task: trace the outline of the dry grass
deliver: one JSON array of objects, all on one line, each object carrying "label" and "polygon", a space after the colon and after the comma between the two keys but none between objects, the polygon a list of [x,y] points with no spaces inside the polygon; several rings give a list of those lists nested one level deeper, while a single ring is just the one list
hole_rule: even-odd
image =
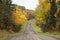
[{"label": "dry grass", "polygon": [[12,34],[8,32],[5,30],[0,30],[0,40],[4,40],[6,38],[11,36]]},{"label": "dry grass", "polygon": [[5,30],[0,30],[0,40],[4,40],[9,37],[16,35],[18,35],[24,33],[25,27],[27,22],[26,22],[21,26],[21,30],[17,33],[12,33]]}]

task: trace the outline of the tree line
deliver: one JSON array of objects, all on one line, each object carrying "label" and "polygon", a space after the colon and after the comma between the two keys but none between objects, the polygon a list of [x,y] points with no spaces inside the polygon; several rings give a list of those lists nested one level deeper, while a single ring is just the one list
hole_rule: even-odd
[{"label": "tree line", "polygon": [[41,27],[43,32],[48,32],[59,31],[60,33],[59,27],[60,29],[60,20],[59,22],[60,18],[60,1],[58,0],[39,0],[39,4],[36,8],[35,13],[35,17],[37,20],[36,21],[38,22],[36,22],[38,26],[40,26]]},{"label": "tree line", "polygon": [[[25,7],[24,6],[20,6],[15,4],[12,4],[12,0],[0,0],[0,30],[4,30],[16,32],[20,31],[21,27],[21,26],[27,19],[23,12],[21,11],[25,10]],[[22,18],[22,16],[23,16],[23,17]]]}]

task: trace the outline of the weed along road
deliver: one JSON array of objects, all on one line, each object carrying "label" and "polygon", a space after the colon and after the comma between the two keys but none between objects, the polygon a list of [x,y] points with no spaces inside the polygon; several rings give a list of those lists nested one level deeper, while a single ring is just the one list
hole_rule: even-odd
[{"label": "weed along road", "polygon": [[36,20],[31,20],[26,23],[26,28],[24,32],[24,34],[20,35],[18,35],[11,37],[5,40],[60,40],[60,39],[55,38],[50,36],[48,36],[41,34],[36,33],[32,27],[32,23]]}]

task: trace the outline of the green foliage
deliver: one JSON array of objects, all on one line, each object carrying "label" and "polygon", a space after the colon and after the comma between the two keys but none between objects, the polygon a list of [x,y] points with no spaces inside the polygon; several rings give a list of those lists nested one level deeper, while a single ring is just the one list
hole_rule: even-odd
[{"label": "green foliage", "polygon": [[[11,24],[10,23],[11,14],[10,16],[11,12],[10,6],[11,2],[10,4],[11,0],[10,1],[8,0],[4,1],[6,0],[2,1],[2,3],[0,5],[0,28],[2,24],[2,23],[6,25],[7,28],[7,25]],[[9,23],[10,24],[8,24],[8,23]]]},{"label": "green foliage", "polygon": [[25,10],[26,8],[23,6],[21,6],[14,4],[12,6],[20,8],[21,10]]},{"label": "green foliage", "polygon": [[23,6],[19,6],[20,9],[25,10],[25,7]]},{"label": "green foliage", "polygon": [[33,21],[32,26],[37,33],[39,33],[43,32],[40,27],[36,25],[36,22],[34,22]]}]

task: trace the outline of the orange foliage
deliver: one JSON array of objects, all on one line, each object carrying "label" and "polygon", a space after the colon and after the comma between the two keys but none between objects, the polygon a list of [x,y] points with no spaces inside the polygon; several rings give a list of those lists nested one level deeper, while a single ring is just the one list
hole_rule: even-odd
[{"label": "orange foliage", "polygon": [[27,9],[26,12],[28,12],[33,15],[34,13],[34,11],[32,10]]},{"label": "orange foliage", "polygon": [[25,15],[24,16],[23,12],[18,8],[17,7],[15,11],[13,11],[12,18],[15,24],[23,24],[27,19]]}]

